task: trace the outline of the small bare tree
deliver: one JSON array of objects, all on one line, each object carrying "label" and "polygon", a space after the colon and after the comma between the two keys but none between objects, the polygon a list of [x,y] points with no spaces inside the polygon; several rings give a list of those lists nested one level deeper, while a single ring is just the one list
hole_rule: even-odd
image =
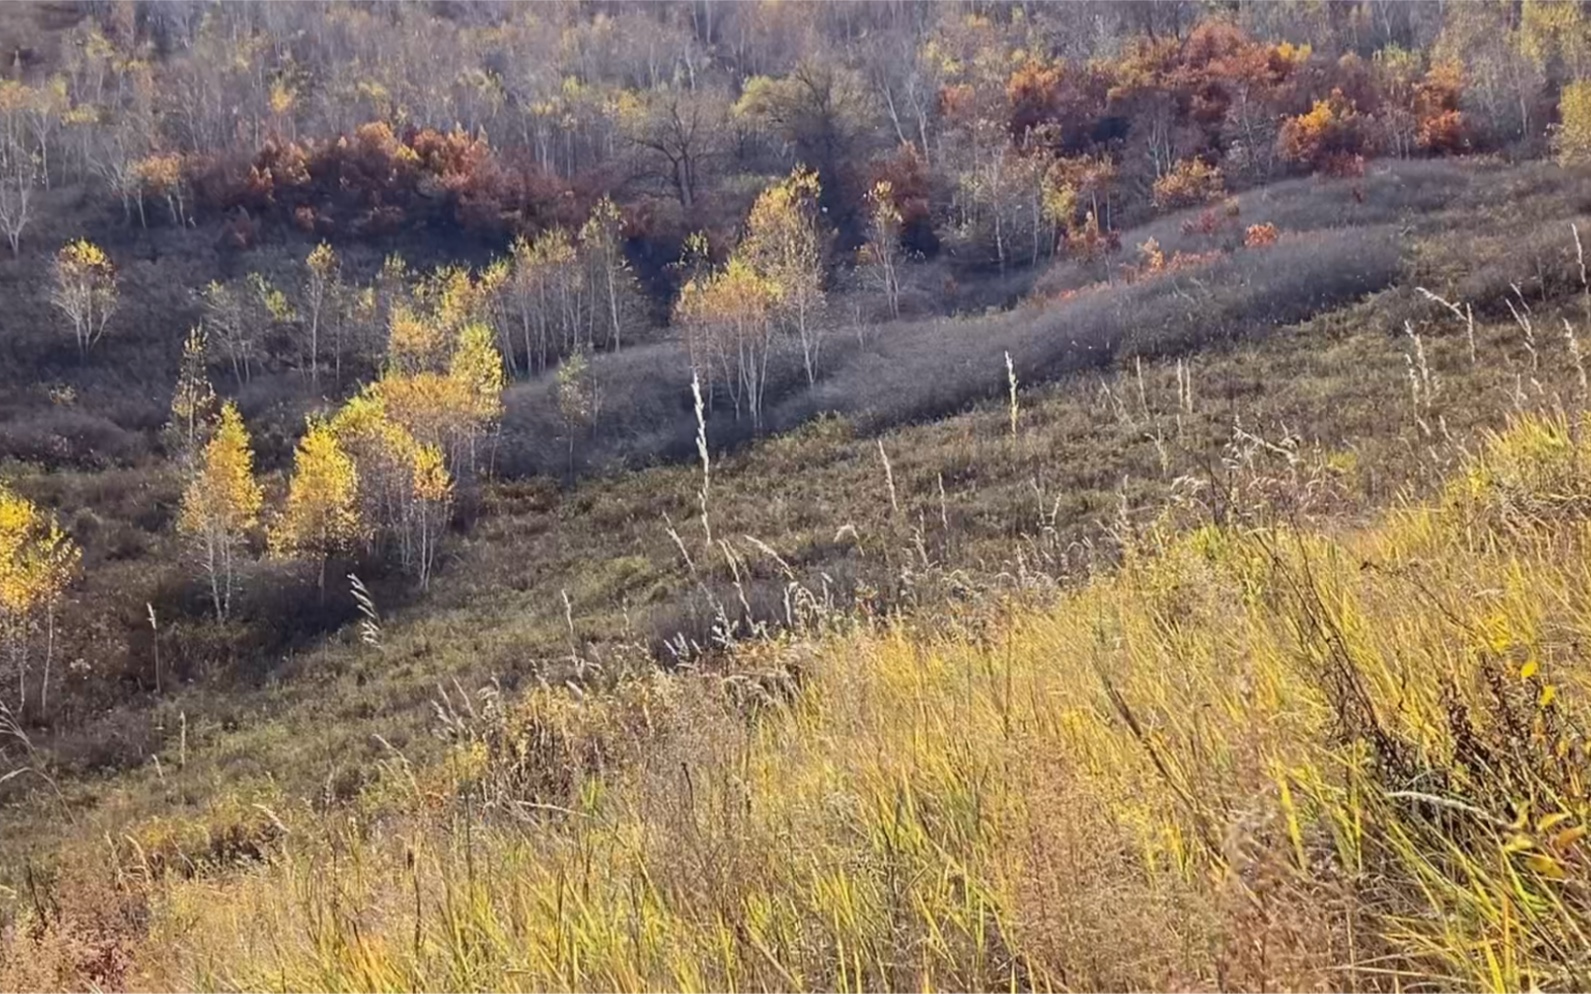
[{"label": "small bare tree", "polygon": [[64,245],[57,255],[53,269],[54,285],[51,291],[51,301],[71,322],[80,353],[84,354],[101,337],[118,301],[116,272],[107,255],[97,246],[86,240],[80,239]]},{"label": "small bare tree", "polygon": [[4,175],[0,175],[0,228],[5,234],[14,257],[19,254],[20,237],[31,219],[34,181],[30,163],[18,168],[7,169]]}]

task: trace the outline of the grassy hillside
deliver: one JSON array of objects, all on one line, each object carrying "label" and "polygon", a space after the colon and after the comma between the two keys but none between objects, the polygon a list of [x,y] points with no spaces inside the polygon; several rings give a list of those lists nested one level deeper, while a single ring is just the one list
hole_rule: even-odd
[{"label": "grassy hillside", "polygon": [[[1532,416],[1487,439],[1432,502],[1408,505],[1348,533],[1260,522],[1174,531],[1152,526],[1126,541],[1121,566],[1040,608],[993,600],[946,623],[882,620],[839,635],[754,646],[715,672],[616,674],[601,695],[550,685],[520,698],[449,699],[447,761],[415,769],[396,751],[385,761],[383,818],[287,819],[258,807],[276,831],[264,861],[221,876],[187,872],[151,842],[122,852],[116,900],[59,914],[6,960],[6,986],[52,985],[81,967],[84,927],[121,966],[112,983],[259,989],[1022,988],[1581,988],[1586,904],[1583,642],[1591,615],[1585,520],[1591,488],[1581,419]],[[1304,498],[1319,479],[1272,477],[1250,465],[1244,481]]]},{"label": "grassy hillside", "polygon": [[1584,666],[1591,409],[1591,143],[1590,22],[1576,4],[813,3],[316,4],[29,0],[0,10],[0,989],[1311,988],[1588,988]]},{"label": "grassy hillside", "polygon": [[[704,536],[698,465],[664,465],[578,483],[499,480],[484,487],[450,561],[423,600],[377,585],[378,636],[350,622],[326,640],[250,649],[239,633],[168,616],[131,658],[159,657],[174,688],[122,702],[67,736],[41,737],[6,784],[3,986],[993,986],[1393,986],[1419,976],[1443,986],[1574,985],[1573,961],[1551,944],[1579,925],[1569,889],[1541,880],[1574,873],[1578,796],[1534,750],[1574,749],[1572,656],[1580,489],[1582,362],[1560,328],[1585,316],[1569,223],[1583,205],[1574,176],[1525,169],[1488,188],[1496,201],[1407,214],[1396,285],[1286,328],[1214,335],[1029,386],[1020,366],[1014,430],[1008,397],[941,420],[870,432],[867,417],[831,417],[714,458]],[[19,485],[65,512],[140,515],[145,470],[20,474]],[[1199,276],[1173,275],[1098,293],[1106,302],[1197,292]],[[1055,322],[1069,307],[1037,304],[941,334]],[[1534,847],[1495,852],[1490,833],[1527,800]],[[1476,334],[1418,293],[1419,284],[1477,305]],[[165,552],[155,543],[120,561],[129,579]],[[1529,331],[1499,301],[1518,282]],[[1524,414],[1535,419],[1497,440],[1483,432]],[[1459,636],[1501,640],[1479,656]]]}]

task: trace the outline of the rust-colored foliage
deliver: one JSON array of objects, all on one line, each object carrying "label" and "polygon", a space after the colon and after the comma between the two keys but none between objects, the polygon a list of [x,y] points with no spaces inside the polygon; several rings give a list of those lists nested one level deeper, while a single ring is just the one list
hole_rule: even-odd
[{"label": "rust-colored foliage", "polygon": [[1248,226],[1245,233],[1244,246],[1250,248],[1257,248],[1272,245],[1277,241],[1279,233],[1274,224],[1267,222]]},{"label": "rust-colored foliage", "polygon": [[1416,142],[1417,147],[1433,154],[1445,155],[1458,154],[1469,149],[1470,144],[1469,125],[1459,106],[1463,88],[1462,70],[1456,63],[1440,63],[1430,68],[1416,90],[1415,111],[1418,120]]},{"label": "rust-colored foliage", "polygon": [[233,169],[214,161],[200,162],[194,187],[202,205],[223,209],[244,208],[257,215],[273,215],[314,233],[382,235],[414,223],[452,224],[467,230],[504,234],[578,221],[587,204],[563,183],[533,167],[503,160],[482,137],[459,130],[409,129],[400,134],[383,122],[369,122],[330,142],[267,140],[244,169]]},{"label": "rust-colored foliage", "polygon": [[1214,238],[1235,225],[1237,220],[1237,213],[1228,209],[1212,206],[1204,209],[1195,217],[1182,221],[1181,230],[1184,235],[1198,235]]},{"label": "rust-colored foliage", "polygon": [[888,183],[891,204],[899,216],[900,239],[903,246],[913,251],[925,254],[932,252],[938,244],[933,228],[931,211],[932,177],[929,169],[916,147],[910,144],[901,144],[891,156],[873,162],[868,189],[874,189],[881,183]]}]

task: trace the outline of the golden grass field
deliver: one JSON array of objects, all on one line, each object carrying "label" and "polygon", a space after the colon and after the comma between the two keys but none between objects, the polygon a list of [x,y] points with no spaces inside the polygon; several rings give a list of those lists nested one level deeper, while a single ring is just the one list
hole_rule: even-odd
[{"label": "golden grass field", "polygon": [[[1579,417],[1526,416],[1484,442],[1434,499],[1393,509],[1368,526],[1333,534],[1263,519],[1190,530],[1150,528],[1128,538],[1122,566],[1042,606],[1010,602],[925,631],[906,621],[863,622],[823,638],[756,645],[721,672],[613,675],[604,694],[548,687],[501,708],[490,697],[449,711],[453,742],[447,762],[388,778],[387,816],[291,828],[263,861],[227,876],[187,876],[126,858],[123,873],[148,878],[148,934],[129,984],[255,989],[1100,989],[1155,988],[1507,989],[1584,987],[1588,902],[1584,641],[1591,636],[1591,455]],[[44,956],[9,963],[4,987],[54,983]]]}]

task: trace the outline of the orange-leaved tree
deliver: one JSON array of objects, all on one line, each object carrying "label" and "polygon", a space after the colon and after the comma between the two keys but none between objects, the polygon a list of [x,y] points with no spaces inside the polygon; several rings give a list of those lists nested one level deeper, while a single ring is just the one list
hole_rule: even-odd
[{"label": "orange-leaved tree", "polygon": [[1283,124],[1278,139],[1279,152],[1285,160],[1303,165],[1315,171],[1337,174],[1353,174],[1362,164],[1362,157],[1367,149],[1368,136],[1365,119],[1340,89],[1334,89],[1327,99],[1315,101],[1310,111],[1289,119]]}]

